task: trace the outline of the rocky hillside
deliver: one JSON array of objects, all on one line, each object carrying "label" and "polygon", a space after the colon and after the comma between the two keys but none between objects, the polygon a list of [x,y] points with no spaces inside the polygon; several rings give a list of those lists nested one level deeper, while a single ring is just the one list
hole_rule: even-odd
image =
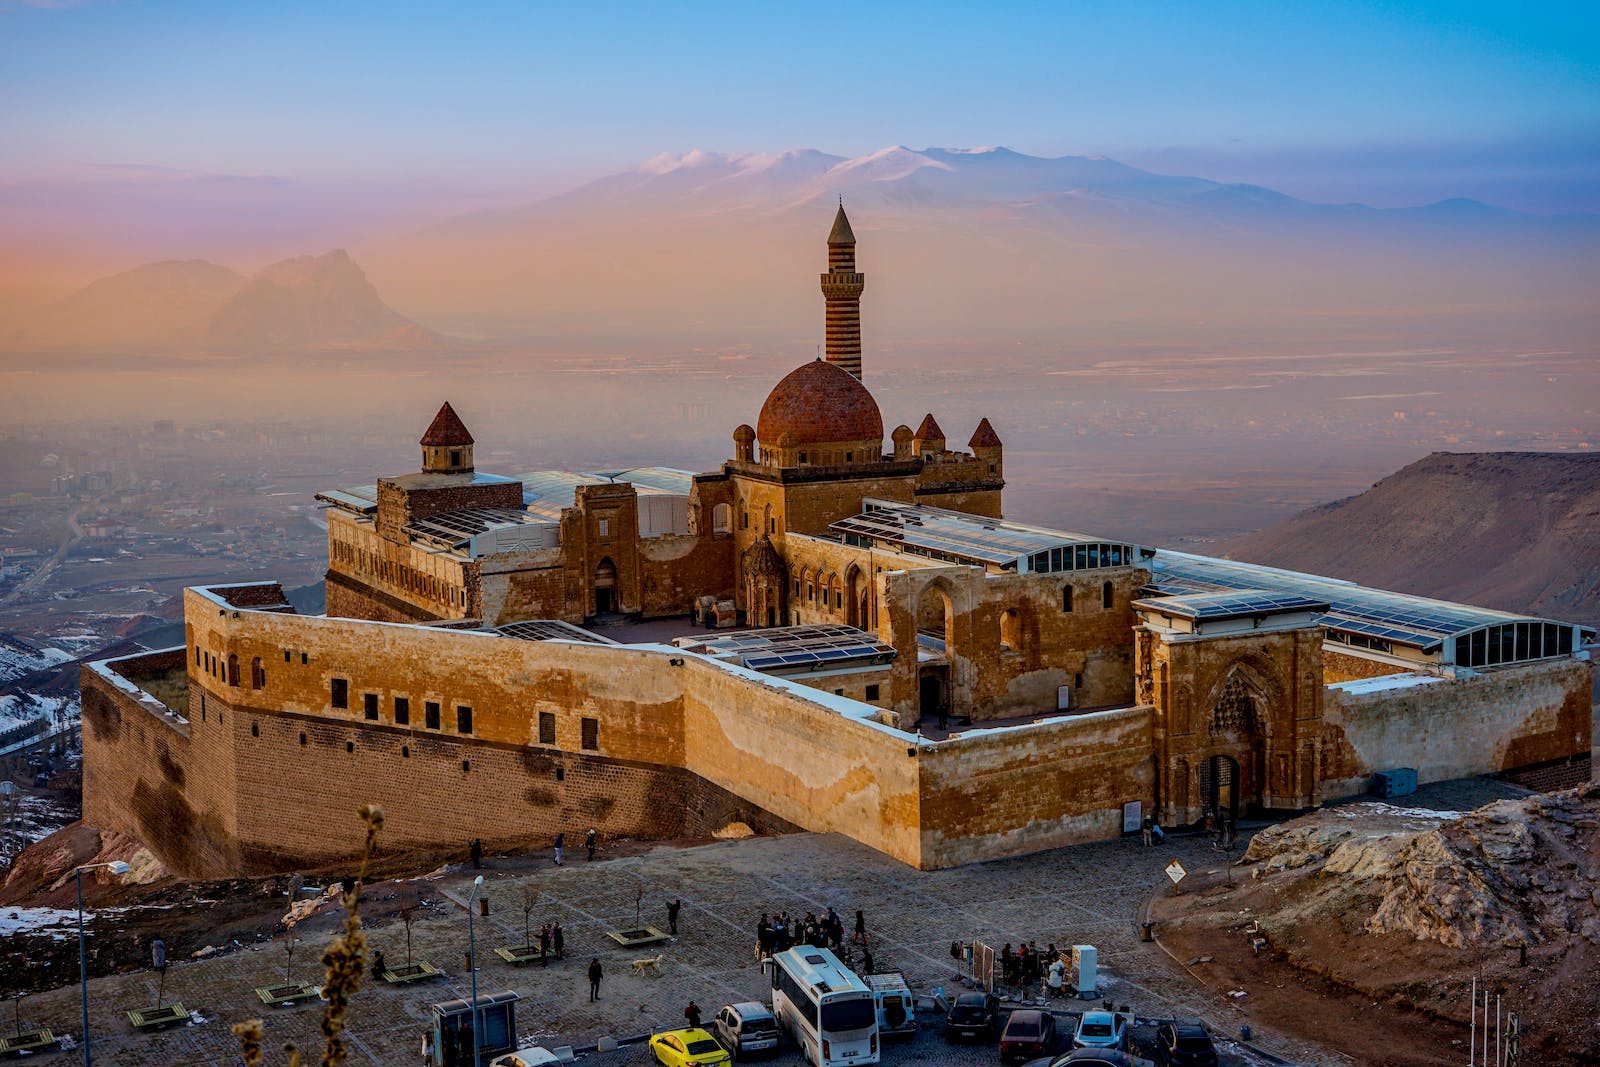
[{"label": "rocky hillside", "polygon": [[1362,494],[1308,510],[1283,523],[1224,543],[1219,550],[1226,557],[1337,577],[1393,590],[1600,625],[1600,454],[1511,453],[1435,453],[1386,478]]},{"label": "rocky hillside", "polygon": [[85,348],[134,348],[167,347],[254,351],[285,347],[357,346],[402,349],[436,347],[439,338],[390,308],[349,253],[341,249],[317,256],[301,256],[275,263],[247,278],[224,267],[198,260],[152,263],[99,280],[21,323],[0,338],[6,347]]},{"label": "rocky hillside", "polygon": [[1592,980],[1600,955],[1600,783],[1575,790],[1496,801],[1467,814],[1428,812],[1368,802],[1330,808],[1262,831],[1253,838],[1245,859],[1255,866],[1247,886],[1229,904],[1249,915],[1277,958],[1380,1000],[1400,1003],[1437,1017],[1465,1021],[1470,977],[1499,992],[1530,1023],[1522,1051],[1541,1064],[1594,1063],[1600,1055],[1600,1029],[1595,1023]]}]

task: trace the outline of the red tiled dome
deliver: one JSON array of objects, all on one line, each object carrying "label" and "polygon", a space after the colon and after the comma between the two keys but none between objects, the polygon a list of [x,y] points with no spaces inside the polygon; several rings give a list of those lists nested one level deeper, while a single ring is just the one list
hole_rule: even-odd
[{"label": "red tiled dome", "polygon": [[882,443],[883,425],[878,406],[864,385],[848,372],[833,364],[818,360],[802,365],[779,382],[767,397],[758,418],[757,435],[764,446],[776,445],[780,436],[786,432],[792,433],[796,445],[874,440]]}]

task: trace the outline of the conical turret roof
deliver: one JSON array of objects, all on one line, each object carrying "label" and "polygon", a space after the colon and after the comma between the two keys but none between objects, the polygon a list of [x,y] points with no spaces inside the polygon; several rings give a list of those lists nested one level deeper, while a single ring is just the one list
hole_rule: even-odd
[{"label": "conical turret roof", "polygon": [[939,426],[932,413],[928,413],[920,425],[915,435],[915,439],[920,441],[945,440],[945,434]]},{"label": "conical turret roof", "polygon": [[841,201],[827,241],[829,245],[853,245],[857,242]]},{"label": "conical turret roof", "polygon": [[445,402],[426,431],[420,442],[424,446],[462,446],[474,444],[474,439],[449,403]]},{"label": "conical turret roof", "polygon": [[980,422],[969,442],[969,447],[977,448],[982,447],[1001,447],[1001,441],[986,416]]}]

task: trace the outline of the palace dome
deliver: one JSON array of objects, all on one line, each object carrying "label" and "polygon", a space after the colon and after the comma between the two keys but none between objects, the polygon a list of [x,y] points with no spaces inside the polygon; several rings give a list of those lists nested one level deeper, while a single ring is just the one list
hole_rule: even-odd
[{"label": "palace dome", "polygon": [[795,445],[843,442],[883,441],[883,423],[877,404],[865,386],[846,370],[821,359],[802,365],[780,381],[766,398],[757,421],[757,436],[764,447],[777,445],[782,434],[792,434]]}]

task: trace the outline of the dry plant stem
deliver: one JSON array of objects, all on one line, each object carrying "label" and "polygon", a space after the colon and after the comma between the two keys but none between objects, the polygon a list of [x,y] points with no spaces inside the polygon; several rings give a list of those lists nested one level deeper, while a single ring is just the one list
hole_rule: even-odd
[{"label": "dry plant stem", "polygon": [[[342,1067],[350,1053],[343,1037],[350,998],[358,990],[365,965],[366,939],[361,927],[359,911],[360,894],[383,822],[383,812],[380,806],[366,805],[357,812],[368,826],[358,876],[352,889],[343,899],[347,914],[344,934],[327,948],[322,957],[326,972],[323,994],[326,1003],[321,1024],[325,1045],[320,1067]],[[239,1039],[246,1067],[265,1067],[260,1045],[265,1031],[259,1018],[233,1025],[232,1031]],[[287,1067],[298,1067],[301,1059],[299,1050],[291,1043],[284,1046]]]}]

